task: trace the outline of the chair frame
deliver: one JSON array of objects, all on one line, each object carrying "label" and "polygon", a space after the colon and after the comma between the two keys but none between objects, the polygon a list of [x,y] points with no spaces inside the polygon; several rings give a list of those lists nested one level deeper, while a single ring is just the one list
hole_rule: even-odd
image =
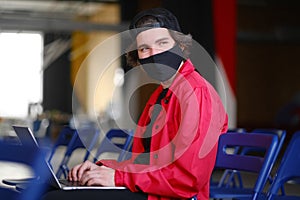
[{"label": "chair frame", "polygon": [[[232,170],[226,169],[228,170],[225,170],[220,179],[218,185],[213,185],[210,187],[233,187],[244,188],[243,180],[239,171],[237,170]],[[279,140],[277,151],[274,156],[274,162],[273,160],[274,164],[277,158],[285,140],[286,136],[286,130],[280,129],[253,129],[252,131],[248,132],[244,129],[239,129],[242,131],[236,131],[236,132],[243,133],[257,133],[270,134],[274,134],[278,136]],[[245,147],[247,148],[243,148],[242,152],[239,152],[239,148],[234,149],[234,154],[239,153],[243,154],[247,154],[247,152],[258,152],[262,150],[263,149],[259,149],[252,147]],[[271,175],[270,175],[268,179],[269,184],[271,184],[273,179]],[[282,192],[284,193],[284,188],[281,188]],[[232,131],[227,131],[230,132],[235,132],[234,130],[230,130]]]},{"label": "chair frame", "polygon": [[280,195],[278,195],[279,190],[283,188],[285,183],[296,180],[297,181],[293,184],[300,184],[299,182],[300,176],[300,147],[299,149],[300,143],[300,131],[296,131],[293,135],[286,149],[279,166],[274,177],[274,179],[268,191],[267,195],[267,199],[269,200],[273,200],[274,198],[279,199],[283,199],[281,200],[287,199],[291,200],[292,199],[300,199],[300,196],[291,196],[284,193]]},{"label": "chair frame", "polygon": [[[133,130],[127,129],[121,129],[113,128],[108,131],[103,139],[100,144],[98,148],[94,158],[95,163],[102,153],[108,153],[106,152],[113,153],[119,153],[119,155],[117,159],[118,162],[128,159],[130,157],[130,153],[132,144],[133,134]],[[112,140],[116,138],[126,139],[124,143],[117,143]]]},{"label": "chair frame", "polygon": [[[233,133],[227,133],[221,135],[219,139],[219,143],[217,156],[215,168],[219,168],[235,170],[250,172],[258,174],[258,177],[255,184],[254,188],[214,188],[216,187],[210,189],[210,198],[216,199],[231,198],[235,198],[248,196],[252,196],[254,194],[256,200],[256,196],[262,191],[270,173],[272,167],[274,163],[274,157],[276,154],[276,149],[278,146],[278,137],[272,134],[254,133],[249,134]],[[234,154],[229,154],[225,151],[229,147],[246,147],[265,148],[266,150],[264,156],[262,157],[250,155]]]},{"label": "chair frame", "polygon": [[[220,181],[212,181],[212,178],[211,180],[210,185],[211,189],[213,187],[241,187],[242,189],[243,185],[242,178],[239,172],[240,171],[227,169],[225,170],[224,170],[220,179],[218,180]],[[240,133],[246,133],[246,129],[242,128],[230,128],[232,129],[228,129],[227,133],[233,132]],[[233,154],[234,154],[238,153],[239,149],[239,147],[237,147],[233,149]]]},{"label": "chair frame", "polygon": [[[67,145],[66,151],[56,173],[57,178],[62,176],[63,174],[64,178],[66,178],[69,171],[68,163],[72,155],[75,150],[81,148],[86,149],[86,152],[82,161],[84,162],[85,161],[89,159],[90,153],[94,147],[99,137],[100,132],[99,130],[92,127],[88,127],[80,129],[73,129],[69,127],[65,127],[65,129],[63,129],[61,133],[63,137],[64,137],[68,136],[65,134],[70,134],[70,139]],[[92,134],[92,136],[89,141],[85,141],[90,134]],[[85,132],[88,131],[88,133]]]}]

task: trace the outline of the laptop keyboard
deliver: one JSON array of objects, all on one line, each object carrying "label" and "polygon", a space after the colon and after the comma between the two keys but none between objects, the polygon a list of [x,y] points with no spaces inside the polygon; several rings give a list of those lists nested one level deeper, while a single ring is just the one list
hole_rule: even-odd
[{"label": "laptop keyboard", "polygon": [[70,181],[66,179],[60,179],[59,181],[62,185],[67,186],[83,186],[81,185],[80,184],[79,182],[71,181]]}]

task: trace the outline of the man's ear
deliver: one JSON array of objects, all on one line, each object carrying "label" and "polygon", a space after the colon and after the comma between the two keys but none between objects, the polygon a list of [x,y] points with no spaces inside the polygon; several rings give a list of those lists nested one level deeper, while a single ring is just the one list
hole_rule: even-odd
[{"label": "man's ear", "polygon": [[179,45],[180,48],[183,52],[184,50],[185,49],[183,45]]}]

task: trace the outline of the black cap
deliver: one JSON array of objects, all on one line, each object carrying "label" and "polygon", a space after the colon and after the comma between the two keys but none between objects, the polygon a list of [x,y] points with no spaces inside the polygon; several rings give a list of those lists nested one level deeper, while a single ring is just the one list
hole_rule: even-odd
[{"label": "black cap", "polygon": [[[181,32],[181,29],[176,17],[168,10],[164,8],[150,8],[152,9],[145,10],[138,13],[133,19],[130,24],[129,29],[133,29],[142,28],[146,29],[153,28],[165,28],[173,30],[179,32]],[[158,22],[150,24],[146,24],[141,27],[137,27],[136,25],[144,16],[151,16],[155,18]],[[135,35],[135,36],[139,33],[142,31],[138,31]]]}]

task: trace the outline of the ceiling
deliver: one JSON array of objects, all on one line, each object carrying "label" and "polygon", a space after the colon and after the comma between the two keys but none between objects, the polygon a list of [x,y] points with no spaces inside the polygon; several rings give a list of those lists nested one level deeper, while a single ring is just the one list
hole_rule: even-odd
[{"label": "ceiling", "polygon": [[97,24],[86,21],[76,21],[75,19],[79,17],[83,18],[91,16],[96,12],[99,12],[105,3],[118,3],[118,0],[102,1],[101,0],[95,1],[81,0],[83,1],[57,0],[0,0],[0,30],[11,30],[22,31],[26,30],[51,31],[64,31],[83,30],[87,31],[92,30],[110,30],[121,31],[126,29],[127,25],[120,24],[116,25],[106,24]]},{"label": "ceiling", "polygon": [[[82,30],[86,31],[99,30],[105,30],[121,32],[128,29],[128,23],[123,22],[119,24],[105,24],[93,23],[86,21],[79,21],[74,19],[89,17],[93,15],[96,12],[101,12],[101,7],[109,3],[118,4],[122,0],[0,0],[0,30],[29,31],[60,32],[71,32],[75,30]],[[293,8],[299,8],[299,0],[237,0],[238,5],[255,6],[251,8],[254,10],[258,7],[264,7],[272,5],[283,6],[289,6]],[[289,33],[289,37],[291,35],[299,41],[299,27],[296,28],[285,30],[284,31]],[[251,38],[251,32],[239,32],[239,38]],[[269,35],[266,37],[270,38]]]}]

